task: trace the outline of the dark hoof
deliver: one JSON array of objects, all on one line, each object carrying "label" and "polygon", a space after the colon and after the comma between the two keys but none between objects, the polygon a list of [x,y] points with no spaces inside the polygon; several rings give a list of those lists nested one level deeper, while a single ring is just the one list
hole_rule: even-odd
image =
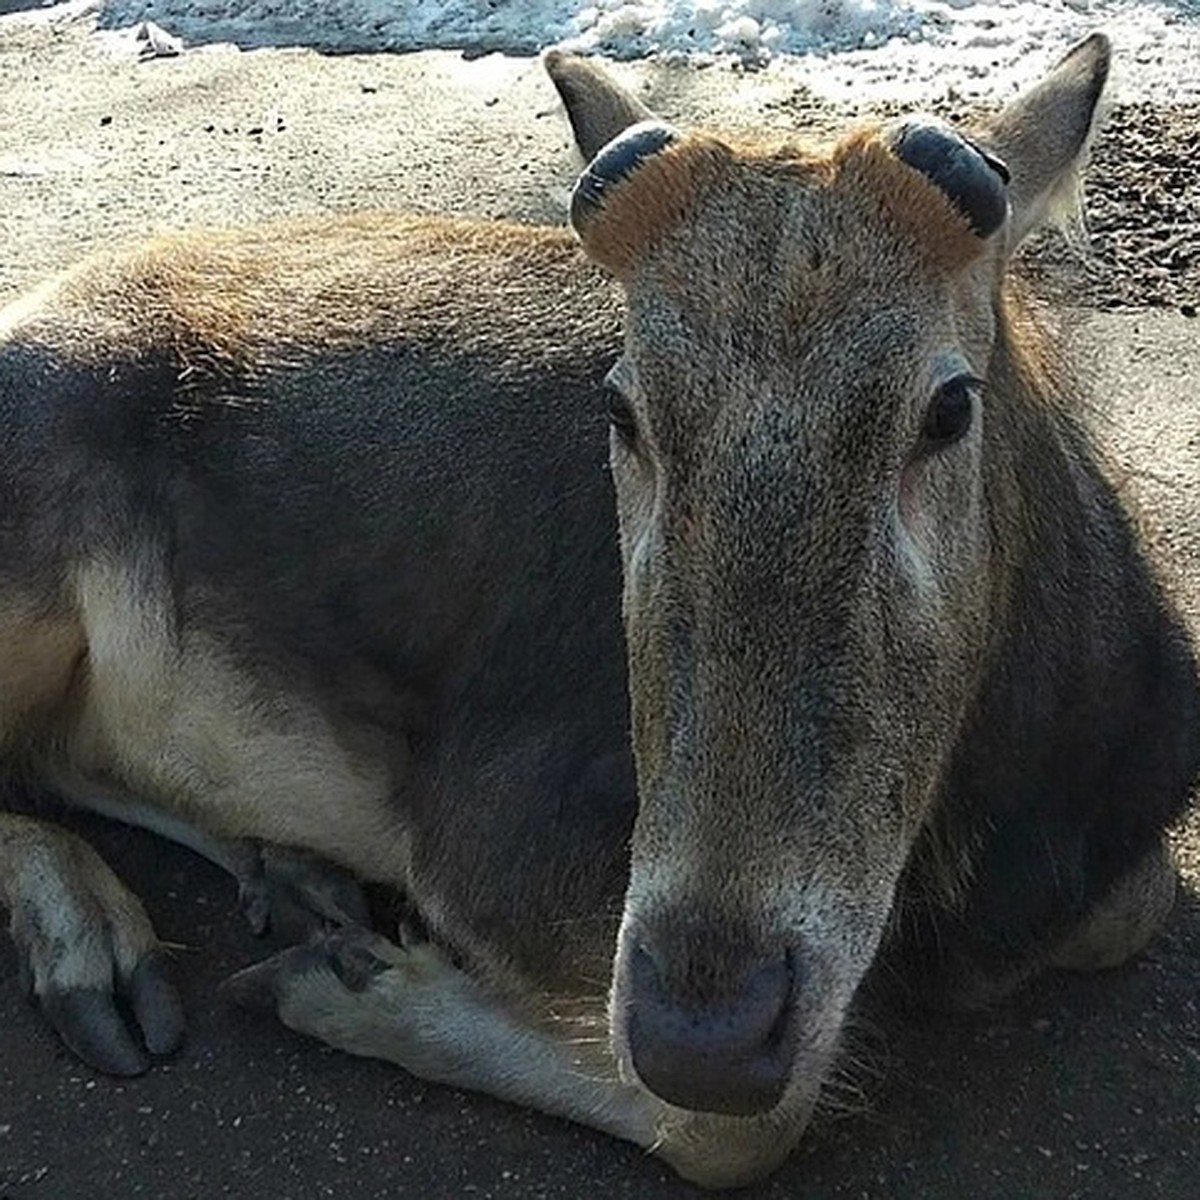
[{"label": "dark hoof", "polygon": [[135,1018],[142,1032],[146,1047],[153,1056],[165,1056],[177,1050],[183,1039],[185,1023],[181,1001],[165,970],[165,955],[159,950],[143,958],[131,976],[126,989]]},{"label": "dark hoof", "polygon": [[[149,1069],[150,1055],[161,1056],[174,1052],[183,1040],[184,1026],[182,1004],[164,969],[165,957],[159,950],[144,957],[127,980],[120,985],[118,996],[102,988],[48,989],[41,997],[32,996],[65,1044],[86,1064],[106,1074],[117,1076],[136,1076]],[[121,1001],[126,1002],[136,1027],[132,1030],[121,1010]],[[139,1030],[144,1049],[135,1035]]]},{"label": "dark hoof", "polygon": [[378,955],[372,947],[380,940],[368,930],[353,926],[335,932],[325,939],[324,946],[330,965],[339,979],[347,989],[353,992],[362,992],[376,976],[389,969],[390,964]]},{"label": "dark hoof", "polygon": [[149,1058],[134,1042],[114,1003],[112,995],[99,989],[76,989],[67,991],[49,991],[41,999],[42,1010],[65,1044],[85,1063],[106,1074],[125,1077],[142,1074],[149,1067]]}]

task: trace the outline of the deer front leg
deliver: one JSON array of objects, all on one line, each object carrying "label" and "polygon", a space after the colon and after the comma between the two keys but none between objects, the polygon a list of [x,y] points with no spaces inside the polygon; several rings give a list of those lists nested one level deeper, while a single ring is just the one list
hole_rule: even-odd
[{"label": "deer front leg", "polygon": [[604,1130],[649,1148],[656,1141],[656,1119],[662,1107],[641,1089],[620,1081],[606,1049],[593,1053],[606,1031],[600,1030],[575,1054],[569,1032],[560,1040],[516,1018],[473,977],[453,964],[441,949],[424,940],[400,946],[364,928],[351,925],[304,947],[295,947],[234,975],[225,985],[226,995],[244,1007],[271,1010],[290,1028],[352,1054],[390,1061],[426,1080],[479,1091]]},{"label": "deer front leg", "polygon": [[607,1023],[580,1041],[578,1028],[567,1021],[560,1032],[545,1022],[526,1021],[429,941],[399,946],[363,928],[348,926],[308,946],[293,948],[234,975],[225,985],[227,996],[245,1007],[270,1009],[289,1027],[352,1054],[387,1060],[426,1080],[478,1091],[582,1124],[636,1144],[660,1156],[685,1178],[708,1187],[744,1186],[771,1171],[791,1152],[807,1121],[807,1111],[749,1120],[675,1109],[621,1076],[609,1047]]},{"label": "deer front leg", "polygon": [[[91,848],[74,834],[37,820],[12,814],[0,814],[0,903],[10,911],[10,930],[17,948],[22,982],[67,1046],[87,1064],[112,1075],[135,1075],[147,1069],[150,1055],[166,1055],[178,1047],[184,1031],[180,1001],[163,968],[163,951],[142,905]],[[135,1036],[118,1011],[119,1001],[127,1005],[139,1036]]]}]

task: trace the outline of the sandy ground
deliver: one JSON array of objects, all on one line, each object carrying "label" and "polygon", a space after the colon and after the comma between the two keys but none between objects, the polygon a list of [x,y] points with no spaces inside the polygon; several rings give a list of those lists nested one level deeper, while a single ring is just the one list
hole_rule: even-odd
[{"label": "sandy ground", "polygon": [[[450,55],[324,58],[301,51],[207,51],[145,64],[98,53],[84,25],[31,29],[0,25],[0,247],[0,301],[113,236],[196,223],[241,221],[276,213],[382,204],[559,221],[574,168],[564,123],[536,61],[492,58],[466,63]],[[17,994],[11,948],[0,946],[0,1199],[149,1196],[162,1197],[676,1197],[692,1193],[634,1149],[546,1118],[416,1081],[391,1067],[349,1059],[221,1006],[213,994],[220,978],[264,951],[241,927],[230,882],[204,862],[145,835],[86,821],[116,869],[143,895],[164,939],[182,944],[176,966],[189,1014],[189,1040],[178,1057],[132,1083],[96,1077],[73,1062]],[[823,1120],[793,1162],[755,1195],[858,1198],[1195,1197],[1200,1176],[1200,833],[1194,820],[1176,839],[1186,890],[1166,935],[1137,964],[1102,978],[1046,980],[1000,1011],[905,1024],[882,1013],[860,1022],[838,1101],[846,1111]],[[1198,298],[1195,111],[1116,109],[1112,133],[1097,147],[1095,257],[1083,264],[1046,245],[1033,265],[1047,288],[1085,303],[1067,316],[1085,368],[1096,376],[1096,421],[1124,472],[1191,616],[1200,620],[1200,524],[1194,480],[1200,477],[1200,323],[1188,317]],[[686,74],[647,66],[620,69],[668,117],[733,125],[830,123],[835,117],[793,87],[711,71]]]}]

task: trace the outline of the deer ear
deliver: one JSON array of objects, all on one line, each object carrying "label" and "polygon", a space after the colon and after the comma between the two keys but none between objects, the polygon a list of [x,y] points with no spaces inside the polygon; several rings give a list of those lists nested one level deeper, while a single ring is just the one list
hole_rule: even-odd
[{"label": "deer ear", "polygon": [[1077,200],[1079,175],[1098,122],[1098,107],[1109,73],[1112,46],[1106,36],[1095,33],[1075,46],[1060,60],[1045,79],[1009,105],[981,131],[981,139],[1007,166],[1012,178],[1008,189],[1011,212],[1011,246],[1015,246],[1032,230],[1049,220],[1069,214]]},{"label": "deer ear", "polygon": [[630,93],[617,84],[589,60],[557,50],[549,50],[543,57],[543,63],[565,105],[579,151],[585,161],[590,162],[604,146],[632,125],[654,119],[654,114]]}]

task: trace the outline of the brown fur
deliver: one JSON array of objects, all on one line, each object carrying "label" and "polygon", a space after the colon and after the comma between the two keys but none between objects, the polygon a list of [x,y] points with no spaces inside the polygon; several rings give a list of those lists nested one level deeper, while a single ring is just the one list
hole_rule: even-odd
[{"label": "brown fur", "polygon": [[880,138],[880,130],[865,127],[828,149],[791,140],[781,144],[741,142],[728,146],[714,139],[691,134],[641,166],[634,179],[622,181],[606,191],[600,217],[588,221],[579,233],[591,257],[620,277],[632,273],[669,231],[686,227],[709,193],[722,193],[727,204],[729,189],[738,187],[732,165],[734,158],[768,177],[777,177],[781,185],[807,184],[826,193],[831,203],[847,216],[865,203],[879,206],[896,233],[910,244],[917,259],[927,261],[932,272],[949,272],[979,256],[983,248],[965,218],[935,186],[897,160]]},{"label": "brown fur", "polygon": [[[499,301],[509,292],[519,296],[522,275],[551,273],[576,256],[568,235],[511,225],[371,212],[332,217],[302,217],[278,222],[268,228],[213,230],[158,238],[97,254],[36,294],[37,306],[18,301],[2,325],[80,365],[148,355],[169,347],[176,355],[184,378],[220,374],[248,367],[280,368],[330,352],[346,352],[399,336],[420,337],[423,328],[434,326],[453,336],[456,326],[468,327],[483,314],[455,294],[454,279],[460,272],[482,273]],[[73,318],[87,312],[87,323]]]},{"label": "brown fur", "polygon": [[670,147],[641,166],[636,174],[636,189],[621,183],[606,193],[601,221],[589,222],[579,233],[592,258],[619,276],[631,270],[660,236],[685,224],[710,190],[722,187],[731,152],[719,142],[694,135]]}]

